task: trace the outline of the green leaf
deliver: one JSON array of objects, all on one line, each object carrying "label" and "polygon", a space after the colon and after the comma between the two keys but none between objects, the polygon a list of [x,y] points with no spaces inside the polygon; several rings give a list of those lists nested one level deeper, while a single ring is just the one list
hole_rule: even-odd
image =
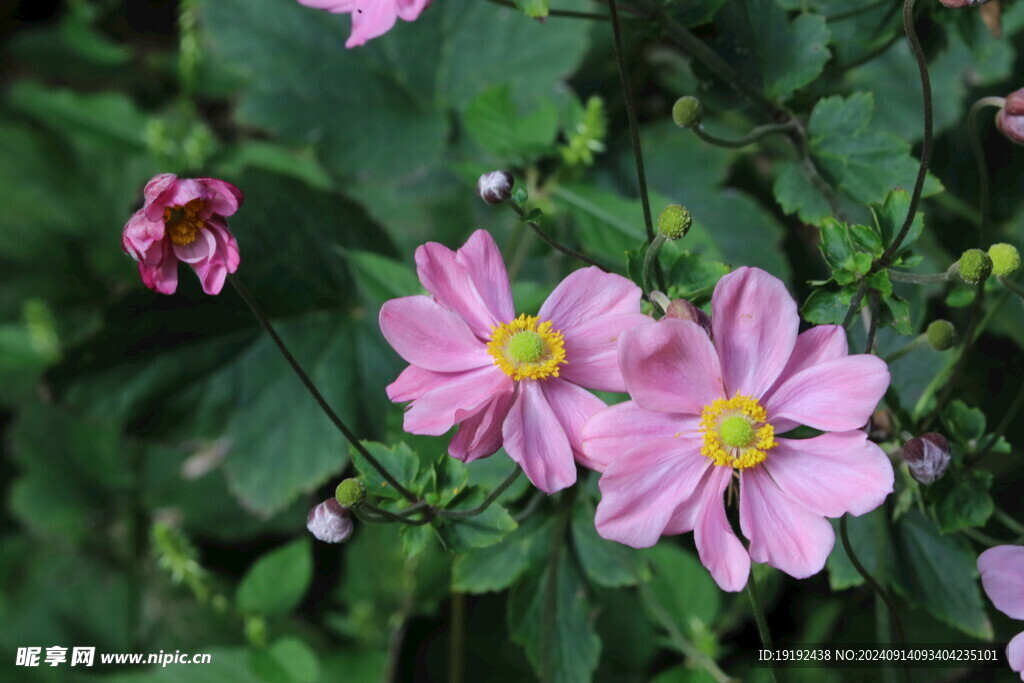
[{"label": "green leaf", "polygon": [[813,290],[811,294],[800,309],[801,316],[806,320],[814,324],[841,324],[847,312],[852,295],[845,289],[841,290],[828,286],[823,286]]},{"label": "green leaf", "polygon": [[725,0],[689,0],[685,3],[675,3],[669,7],[673,17],[685,26],[691,27],[708,23],[725,2]]},{"label": "green leaf", "polygon": [[[709,297],[719,279],[729,272],[730,268],[724,264],[716,261],[709,260],[700,255],[685,251],[676,258],[667,274],[670,298],[684,298],[691,301],[698,300]],[[670,243],[662,250],[669,253],[675,245]]]},{"label": "green leaf", "polygon": [[594,524],[595,513],[593,505],[581,500],[574,506],[571,527],[573,545],[581,566],[589,579],[596,584],[612,588],[634,585],[647,578],[649,572],[639,554],[635,550],[616,542],[606,540],[599,536]]},{"label": "green leaf", "polygon": [[967,448],[973,447],[973,443],[980,439],[985,432],[986,426],[986,417],[980,409],[969,407],[962,401],[954,399],[945,409],[942,414],[942,421],[952,439]]},{"label": "green leaf", "polygon": [[885,326],[891,325],[900,335],[909,335],[913,333],[913,327],[910,316],[910,307],[908,302],[895,295],[883,297],[883,307],[881,313],[880,325]]},{"label": "green leaf", "polygon": [[[873,577],[884,584],[891,583],[891,578],[896,566],[892,536],[884,508],[879,508],[869,513],[858,517],[847,516],[847,529],[850,542],[858,559]],[[827,563],[830,585],[833,591],[843,590],[864,584],[864,579],[850,560],[841,541],[837,520],[832,522],[836,530],[836,541]]]},{"label": "green leaf", "polygon": [[846,270],[851,268],[854,252],[854,248],[849,231],[848,226],[834,219],[826,219],[821,228],[821,250],[827,263],[835,270]]},{"label": "green leaf", "polygon": [[900,517],[898,529],[905,590],[907,597],[921,604],[937,619],[973,637],[988,640],[993,637],[993,632],[978,585],[977,556],[969,544],[959,536],[941,534],[935,523],[915,509]]},{"label": "green leaf", "polygon": [[356,282],[364,296],[371,302],[378,305],[389,299],[414,295],[420,292],[421,288],[413,267],[376,253],[357,250],[345,250],[344,253]]},{"label": "green leaf", "polygon": [[[379,443],[364,441],[363,444],[373,457],[400,483],[408,488],[413,486],[419,466],[419,459],[404,442],[400,442],[391,447]],[[352,449],[353,460],[369,495],[392,499],[401,499],[402,495],[394,489],[372,465],[357,451]]]},{"label": "green leaf", "polygon": [[294,178],[315,189],[329,191],[334,188],[334,181],[314,156],[311,149],[294,150],[281,145],[259,140],[247,140],[231,148],[229,154],[217,164],[217,176],[222,177],[239,177],[246,169],[254,168]]},{"label": "green leaf", "polygon": [[[506,509],[497,503],[493,503],[482,513],[463,520],[450,520],[442,519],[438,521],[437,532],[439,537],[449,551],[458,554],[472,549],[487,547],[499,542],[518,526]],[[479,506],[487,496],[487,492],[472,486],[459,500],[458,504],[448,509],[459,510],[468,510]]]},{"label": "green leaf", "polygon": [[[906,219],[910,204],[910,195],[906,190],[898,189],[887,194],[883,203],[879,206],[872,207],[872,211],[883,242],[886,246],[892,243],[903,226]],[[922,212],[918,211],[902,244],[901,248],[908,247],[915,243],[922,233],[924,226],[924,217]]]},{"label": "green leaf", "polygon": [[429,502],[434,505],[445,506],[465,489],[469,478],[470,470],[464,463],[446,453],[442,453],[434,464],[433,471],[433,489],[428,495]]},{"label": "green leaf", "polygon": [[789,215],[796,214],[801,221],[813,225],[819,225],[832,214],[832,210],[827,200],[808,178],[799,164],[793,163],[780,164],[781,169],[773,185],[773,190],[776,200],[784,212]]},{"label": "green leaf", "polygon": [[589,610],[581,578],[562,552],[556,569],[542,568],[516,584],[509,595],[508,614],[508,628],[513,641],[523,646],[527,656],[541,680],[552,683],[582,683],[591,679],[590,675],[598,664],[601,645],[589,619]]},{"label": "green leaf", "polygon": [[515,0],[516,6],[523,11],[526,16],[533,18],[543,18],[548,16],[549,11],[548,0]]},{"label": "green leaf", "polygon": [[530,565],[538,561],[544,551],[549,547],[550,523],[541,522],[539,518],[532,518],[498,543],[482,549],[474,550],[458,556],[453,563],[452,590],[477,594],[504,590],[515,582]]},{"label": "green leaf", "polygon": [[309,539],[304,537],[268,553],[259,558],[247,572],[239,584],[236,597],[239,609],[246,613],[270,616],[284,615],[292,611],[304,597],[312,579],[312,551]]},{"label": "green leaf", "polygon": [[984,526],[995,509],[995,504],[989,492],[993,477],[992,472],[971,470],[955,483],[953,487],[938,504],[935,511],[942,533],[949,533],[968,528]]},{"label": "green leaf", "polygon": [[714,622],[721,608],[721,594],[708,571],[692,553],[673,545],[660,544],[644,552],[645,557],[650,561],[652,574],[649,586],[659,605],[670,615],[677,626],[683,633],[692,635],[702,631]]},{"label": "green leaf", "polygon": [[320,665],[315,652],[303,641],[293,637],[284,637],[268,648],[255,651],[250,660],[250,666],[262,679],[271,683],[314,683],[320,679]]},{"label": "green leaf", "polygon": [[488,88],[470,103],[463,116],[463,123],[468,133],[483,150],[503,161],[524,165],[551,152],[551,147],[558,132],[559,114],[557,106],[549,100],[541,100],[529,113],[523,114],[512,100],[510,87],[507,83]]}]

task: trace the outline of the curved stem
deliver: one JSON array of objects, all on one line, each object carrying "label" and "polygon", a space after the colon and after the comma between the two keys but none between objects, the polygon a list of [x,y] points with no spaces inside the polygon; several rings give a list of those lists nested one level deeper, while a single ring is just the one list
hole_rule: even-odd
[{"label": "curved stem", "polygon": [[905,634],[899,612],[887,591],[880,585],[861,563],[855,552],[849,539],[847,527],[847,514],[840,518],[839,523],[841,540],[846,554],[857,571],[865,580],[876,594],[881,597],[889,611],[901,645],[906,645]]},{"label": "curved stem", "polygon": [[491,493],[478,507],[467,510],[446,510],[442,509],[437,512],[438,516],[447,519],[452,519],[456,520],[469,518],[480,514],[486,510],[501,494],[511,486],[521,473],[521,470],[517,465],[513,472],[495,489]]},{"label": "curved stem", "polygon": [[646,295],[649,297],[651,291],[649,274],[653,263],[655,262],[657,255],[666,240],[665,235],[659,232],[655,237],[648,247],[645,254],[642,269],[641,282]]},{"label": "curved stem", "polygon": [[375,459],[330,406],[279,336],[266,315],[248,290],[235,275],[231,274],[227,278],[268,334],[291,367],[313,397],[324,413],[349,442],[378,472],[398,492],[411,503],[419,503],[418,499],[395,479],[380,462]]},{"label": "curved stem", "polygon": [[[762,644],[764,648],[769,650],[773,649],[772,639],[764,613],[763,605],[758,591],[756,581],[752,571],[747,581],[747,591],[750,601]],[[774,660],[769,660],[769,670],[771,679],[774,683],[778,683],[779,679],[775,666]]]},{"label": "curved stem", "polygon": [[927,334],[921,334],[906,344],[890,354],[883,359],[886,364],[891,364],[895,361],[928,344]]},{"label": "curved stem", "polygon": [[996,508],[994,512],[995,518],[1011,531],[1019,535],[1024,535],[1024,526],[1009,515],[999,508]]},{"label": "curved stem", "polygon": [[865,349],[864,353],[869,354],[874,353],[875,338],[877,333],[878,324],[878,320],[880,313],[880,295],[877,290],[873,290],[870,295],[869,314],[870,318],[866,338]]},{"label": "curved stem", "polygon": [[[549,235],[534,221],[524,221],[533,231],[539,237],[547,244],[556,250],[566,255],[598,268],[607,272],[608,269],[596,261],[581,253],[563,245]],[[525,212],[522,207],[512,200],[508,200],[508,203],[521,219],[525,216]]]},{"label": "curved stem", "polygon": [[992,547],[1011,544],[1013,541],[1005,541],[995,538],[976,529],[966,528],[961,530],[963,534],[975,541],[987,546]]},{"label": "curved stem", "polygon": [[1024,288],[1013,281],[1004,276],[997,276],[998,282],[1005,288],[1017,296],[1024,302]]},{"label": "curved stem", "polygon": [[714,145],[729,148],[740,148],[751,144],[772,133],[785,133],[795,129],[795,124],[791,121],[779,124],[768,124],[756,127],[747,135],[735,140],[729,140],[718,137],[708,132],[700,125],[693,128],[694,133],[703,140]]},{"label": "curved stem", "polygon": [[988,106],[1003,107],[1006,99],[999,97],[984,97],[975,102],[969,110],[967,122],[970,144],[975,161],[979,184],[979,199],[981,210],[981,221],[979,235],[979,241],[981,245],[987,244],[987,235],[990,227],[991,213],[990,185],[986,160],[978,131],[977,120],[977,115],[980,110]]},{"label": "curved stem", "polygon": [[359,507],[360,510],[371,513],[371,514],[388,521],[400,523],[413,526],[420,526],[429,523],[431,520],[429,516],[422,519],[416,520],[379,508],[367,502],[363,502]]},{"label": "curved stem", "polygon": [[945,272],[936,274],[919,274],[896,270],[888,267],[888,272],[890,280],[897,282],[903,282],[915,284],[934,284],[947,282],[953,280],[958,271],[959,261],[952,264]]},{"label": "curved stem", "polygon": [[648,584],[641,584],[639,590],[641,598],[650,612],[666,630],[670,640],[686,657],[702,667],[706,671],[719,683],[728,683],[733,680],[721,670],[715,661],[701,650],[681,632],[674,620],[661,604],[650,588]]}]

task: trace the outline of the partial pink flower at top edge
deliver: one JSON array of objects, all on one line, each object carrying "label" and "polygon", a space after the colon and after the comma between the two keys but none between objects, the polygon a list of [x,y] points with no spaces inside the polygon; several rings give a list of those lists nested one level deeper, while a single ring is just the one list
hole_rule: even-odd
[{"label": "partial pink flower at top edge", "polygon": [[[978,567],[985,592],[998,609],[1013,619],[1024,620],[1024,546],[1003,545],[991,548],[982,553],[978,559]],[[1007,653],[1008,662],[1013,670],[1019,673],[1024,681],[1024,632],[1016,635],[1008,644]]]},{"label": "partial pink flower at top edge", "polygon": [[[800,579],[820,572],[834,544],[833,528],[825,518],[863,514],[879,506],[893,489],[894,471],[886,455],[861,430],[890,383],[886,363],[871,355],[848,356],[845,331],[839,326],[818,326],[798,335],[799,318],[796,305],[780,280],[756,268],[741,268],[720,279],[712,297],[711,335],[694,321],[667,318],[625,331],[619,341],[619,364],[632,400],[603,410],[585,424],[582,435],[584,454],[603,473],[599,485],[603,497],[596,512],[596,527],[603,537],[635,547],[653,546],[661,536],[693,531],[701,560],[723,590],[740,591],[747,583],[751,560],[768,564]],[[738,482],[739,526],[751,543],[744,548],[727,518],[725,499],[734,500]],[[800,424],[826,432],[807,440],[780,437]]]},{"label": "partial pink flower at top edge", "polygon": [[163,294],[173,294],[177,289],[179,261],[189,264],[199,277],[204,293],[215,295],[221,291],[227,275],[236,271],[240,261],[237,241],[228,228],[226,218],[237,211],[244,198],[238,188],[224,181],[211,178],[181,179],[172,174],[161,174],[151,179],[144,188],[145,204],[130,218],[123,231],[122,244],[124,251],[138,261],[141,278],[147,287]]},{"label": "partial pink flower at top edge", "polygon": [[651,320],[640,313],[640,289],[626,278],[591,267],[572,272],[555,289],[535,316],[515,314],[508,276],[498,248],[488,231],[478,230],[455,252],[435,242],[418,247],[415,257],[421,283],[431,295],[410,296],[385,302],[378,317],[383,335],[400,356],[411,364],[386,391],[394,402],[411,401],[404,418],[404,428],[409,433],[439,436],[460,425],[448,448],[451,455],[466,462],[493,454],[501,445],[538,488],[551,494],[576,482],[575,459],[590,467],[579,444],[582,424],[606,404],[585,389],[625,391],[616,353],[617,338],[624,330]]},{"label": "partial pink flower at top edge", "polygon": [[397,17],[410,22],[418,18],[424,9],[430,4],[431,0],[298,0],[302,5],[339,14],[349,13],[352,17],[352,29],[349,37],[345,44],[346,49],[361,45],[388,32],[394,26]]}]

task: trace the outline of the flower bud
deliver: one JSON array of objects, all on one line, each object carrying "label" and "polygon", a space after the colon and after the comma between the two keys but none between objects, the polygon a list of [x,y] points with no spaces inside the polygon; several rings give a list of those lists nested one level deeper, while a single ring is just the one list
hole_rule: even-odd
[{"label": "flower bud", "polygon": [[498,170],[481,175],[478,180],[477,189],[480,196],[485,202],[491,205],[499,204],[507,200],[511,196],[514,183],[514,179],[512,175],[506,171]]},{"label": "flower bud", "polygon": [[677,299],[670,302],[665,310],[665,317],[670,318],[690,321],[700,325],[711,338],[712,334],[711,318],[701,309],[685,299]]},{"label": "flower bud", "polygon": [[350,509],[358,507],[365,500],[365,487],[360,479],[348,478],[340,482],[336,488],[335,494],[335,498],[342,506]]},{"label": "flower bud", "polygon": [[1021,261],[1020,255],[1017,249],[1012,245],[1004,243],[999,243],[990,246],[988,253],[993,265],[992,272],[998,276],[1007,276],[1013,273],[1020,267]]},{"label": "flower bud", "polygon": [[342,543],[351,536],[353,529],[353,523],[350,512],[347,508],[343,506],[335,499],[331,497],[310,510],[307,519],[307,528],[316,539],[328,543]]},{"label": "flower bud", "polygon": [[1024,88],[1012,92],[1006,96],[1004,106],[996,115],[996,124],[1001,133],[1012,142],[1019,145],[1024,145]]},{"label": "flower bud", "polygon": [[674,104],[672,110],[672,118],[676,125],[682,128],[693,128],[701,124],[702,118],[702,104],[697,98],[690,96],[685,96],[678,99]]},{"label": "flower bud", "polygon": [[988,278],[992,271],[993,264],[991,259],[987,253],[979,249],[969,249],[962,254],[958,265],[960,275],[965,283],[973,285],[983,282]]},{"label": "flower bud", "polygon": [[982,5],[990,1],[988,0],[939,0],[941,4],[948,8],[958,9]]},{"label": "flower bud", "polygon": [[911,439],[904,445],[903,456],[912,476],[919,482],[926,485],[933,483],[943,476],[951,461],[950,449],[947,439],[938,433],[926,433],[920,437]]},{"label": "flower bud", "polygon": [[685,236],[690,228],[692,223],[692,217],[689,211],[685,207],[675,204],[671,204],[664,209],[659,216],[658,221],[658,231],[669,241],[675,241]]},{"label": "flower bud", "polygon": [[926,330],[926,336],[929,344],[935,349],[939,351],[943,351],[952,347],[956,341],[956,330],[953,324],[947,320],[939,319],[931,322]]}]

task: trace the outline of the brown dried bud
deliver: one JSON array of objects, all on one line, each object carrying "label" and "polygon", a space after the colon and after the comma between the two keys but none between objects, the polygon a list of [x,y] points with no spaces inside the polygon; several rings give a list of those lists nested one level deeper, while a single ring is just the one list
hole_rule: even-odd
[{"label": "brown dried bud", "polygon": [[688,320],[701,326],[710,338],[712,334],[711,318],[702,310],[687,300],[683,299],[677,299],[670,302],[665,310],[665,317],[670,318],[684,320]]},{"label": "brown dried bud", "polygon": [[947,469],[951,460],[949,443],[946,438],[937,433],[926,433],[919,437],[911,439],[904,444],[903,455],[904,459],[913,477],[922,484],[930,484],[941,478]]},{"label": "brown dried bud", "polygon": [[354,526],[350,511],[339,503],[335,498],[330,498],[311,509],[307,518],[307,528],[318,540],[328,543],[342,543],[351,536]]}]

